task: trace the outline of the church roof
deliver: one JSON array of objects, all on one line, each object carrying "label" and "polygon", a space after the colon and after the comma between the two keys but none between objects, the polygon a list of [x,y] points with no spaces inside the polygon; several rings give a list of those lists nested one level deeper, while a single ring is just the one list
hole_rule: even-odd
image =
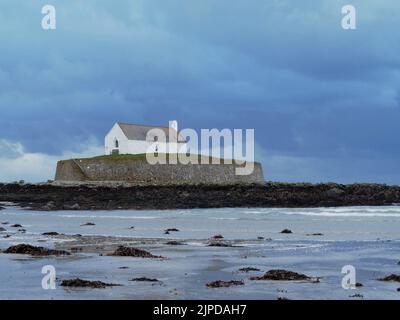
[{"label": "church roof", "polygon": [[129,140],[136,140],[145,141],[147,136],[148,132],[153,129],[159,129],[165,132],[167,140],[170,139],[171,134],[171,140],[178,135],[178,142],[186,142],[184,138],[180,134],[179,135],[175,129],[163,126],[154,126],[144,125],[130,124],[118,122],[117,123],[125,135]]}]

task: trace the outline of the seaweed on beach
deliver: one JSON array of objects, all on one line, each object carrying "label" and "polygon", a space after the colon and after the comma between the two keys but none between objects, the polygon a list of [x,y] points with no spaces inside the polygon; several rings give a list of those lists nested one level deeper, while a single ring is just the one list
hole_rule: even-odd
[{"label": "seaweed on beach", "polygon": [[44,236],[56,236],[61,235],[57,232],[46,232],[41,234]]},{"label": "seaweed on beach", "polygon": [[67,251],[63,250],[58,250],[50,249],[42,247],[37,247],[30,245],[24,244],[20,244],[18,245],[9,247],[9,248],[4,251],[3,252],[3,253],[8,254],[26,254],[34,256],[41,256],[60,255],[69,255],[71,254]]},{"label": "seaweed on beach", "polygon": [[141,277],[139,278],[135,278],[130,280],[130,281],[143,282],[160,282],[159,280],[154,278]]},{"label": "seaweed on beach", "polygon": [[80,226],[95,226],[95,223],[89,222],[85,223]]},{"label": "seaweed on beach", "polygon": [[358,298],[362,299],[365,297],[361,294],[353,294],[355,295],[350,295],[349,298]]},{"label": "seaweed on beach", "polygon": [[119,284],[105,283],[101,281],[94,281],[84,280],[79,278],[75,278],[77,279],[64,280],[61,282],[61,286],[66,287],[74,287],[79,288],[83,287],[88,288],[103,288],[117,286],[122,286]]},{"label": "seaweed on beach", "polygon": [[244,281],[240,280],[234,280],[228,281],[218,280],[206,284],[207,287],[210,288],[227,288],[233,286],[235,286],[244,285]]},{"label": "seaweed on beach", "polygon": [[391,281],[396,282],[400,282],[400,275],[392,274],[390,275],[389,275],[383,278],[377,279],[380,281],[384,281],[389,282]]},{"label": "seaweed on beach", "polygon": [[233,245],[229,243],[221,241],[210,241],[208,244],[209,247],[233,247]]},{"label": "seaweed on beach", "polygon": [[166,242],[166,245],[170,245],[175,246],[184,245],[185,243],[178,241],[173,241],[175,240]]},{"label": "seaweed on beach", "polygon": [[240,268],[239,271],[242,272],[248,273],[249,272],[256,271],[254,272],[261,271],[260,269],[252,267],[246,267],[244,268]]},{"label": "seaweed on beach", "polygon": [[164,257],[154,255],[149,252],[144,250],[131,247],[120,246],[112,253],[108,254],[108,256],[128,256],[132,257],[149,258],[162,258]]},{"label": "seaweed on beach", "polygon": [[175,228],[169,228],[164,230],[166,232],[179,232],[179,229]]},{"label": "seaweed on beach", "polygon": [[308,280],[312,280],[312,278],[304,274],[298,273],[291,271],[276,269],[278,270],[270,270],[263,275],[264,276],[257,277],[255,276],[250,278],[250,280],[264,280],[283,281],[291,281]]}]

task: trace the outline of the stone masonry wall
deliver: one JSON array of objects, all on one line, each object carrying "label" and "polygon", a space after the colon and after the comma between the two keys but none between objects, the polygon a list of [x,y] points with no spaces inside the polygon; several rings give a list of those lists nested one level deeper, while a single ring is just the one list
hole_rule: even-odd
[{"label": "stone masonry wall", "polygon": [[231,164],[190,164],[186,165],[180,164],[161,164],[151,165],[144,159],[120,159],[116,160],[100,159],[77,159],[75,160],[69,160],[59,161],[57,165],[56,177],[56,181],[85,181],[89,182],[106,181],[122,181],[140,185],[153,184],[165,185],[172,184],[223,184],[221,185],[241,183],[247,184],[254,183],[264,183],[264,179],[261,165],[258,163],[254,163],[254,170],[252,174],[243,176],[235,175],[235,165]]}]

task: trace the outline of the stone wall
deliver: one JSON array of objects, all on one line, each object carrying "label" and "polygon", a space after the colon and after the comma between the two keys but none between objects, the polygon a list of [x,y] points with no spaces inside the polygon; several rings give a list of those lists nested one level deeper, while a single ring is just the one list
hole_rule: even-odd
[{"label": "stone wall", "polygon": [[151,185],[158,184],[162,185],[177,184],[223,184],[221,185],[241,183],[247,184],[254,183],[265,183],[261,165],[258,163],[254,163],[254,172],[250,175],[235,175],[236,164],[189,164],[185,165],[181,164],[161,164],[151,165],[144,159],[92,159],[79,159],[59,161],[57,165],[56,177],[56,181],[64,181],[68,182],[77,181],[87,182],[108,181],[115,181],[128,182],[139,185]]}]

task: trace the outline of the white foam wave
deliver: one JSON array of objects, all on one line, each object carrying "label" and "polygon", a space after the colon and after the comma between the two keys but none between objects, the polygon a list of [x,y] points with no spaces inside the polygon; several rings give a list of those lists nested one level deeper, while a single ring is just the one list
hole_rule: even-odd
[{"label": "white foam wave", "polygon": [[67,218],[83,218],[88,219],[86,218],[99,219],[157,219],[160,217],[150,216],[129,216],[111,215],[107,216],[103,215],[88,215],[84,214],[80,215],[76,214],[72,215],[71,214],[67,215],[63,214],[65,215],[59,215],[60,217]]},{"label": "white foam wave", "polygon": [[358,207],[352,208],[347,207],[345,208],[323,208],[304,210],[306,209],[288,210],[280,213],[291,215],[301,215],[314,216],[337,217],[396,217],[400,218],[400,207],[368,207],[362,208]]}]

